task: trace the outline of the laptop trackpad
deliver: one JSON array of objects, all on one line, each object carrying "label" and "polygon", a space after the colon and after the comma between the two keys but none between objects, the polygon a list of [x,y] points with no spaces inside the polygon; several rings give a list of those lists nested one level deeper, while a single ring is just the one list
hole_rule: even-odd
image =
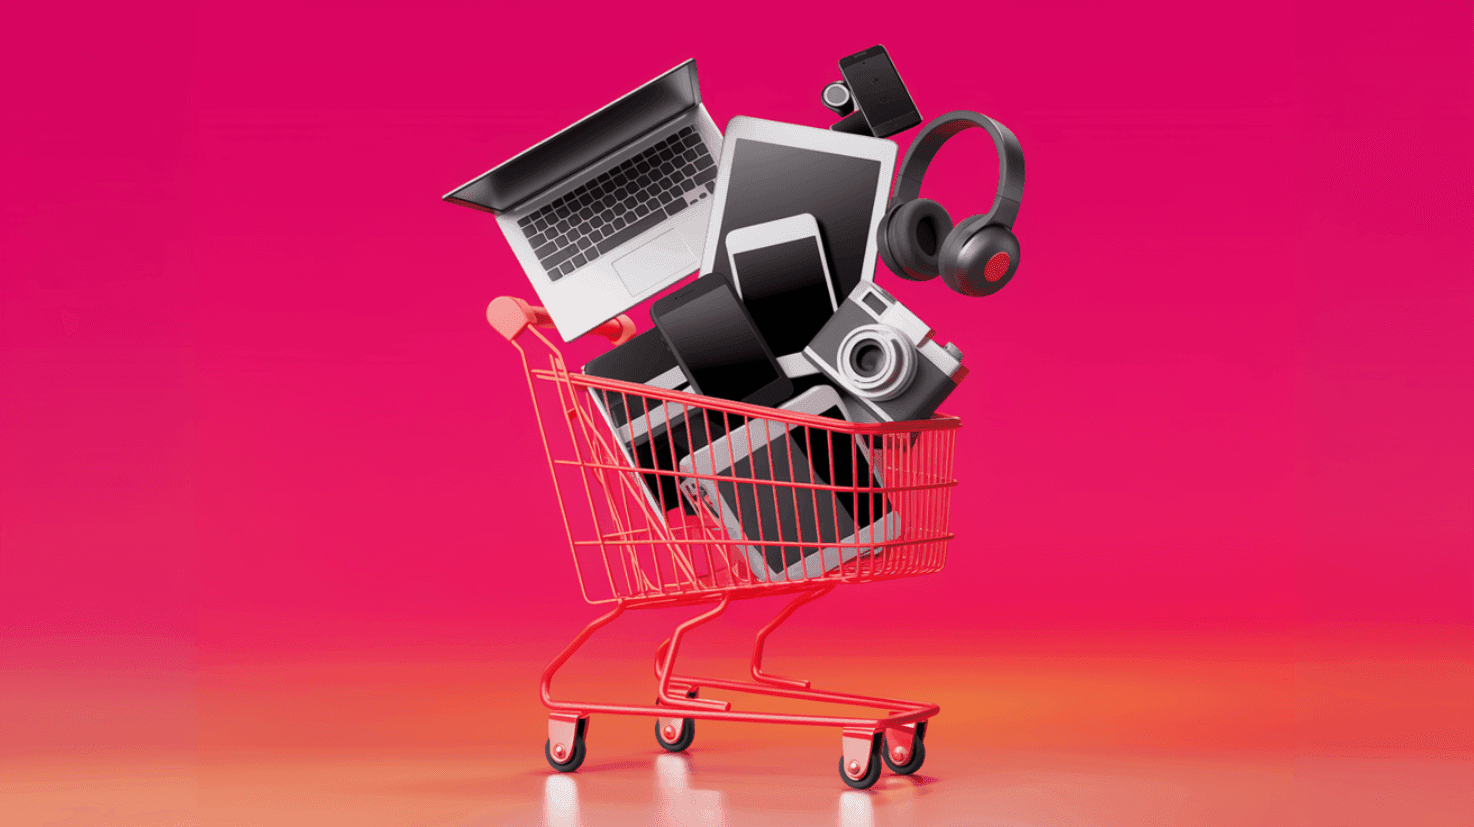
[{"label": "laptop trackpad", "polygon": [[672,227],[638,249],[618,259],[613,265],[616,272],[632,296],[637,296],[656,286],[663,286],[676,278],[695,272],[699,268],[699,263],[677,231]]}]

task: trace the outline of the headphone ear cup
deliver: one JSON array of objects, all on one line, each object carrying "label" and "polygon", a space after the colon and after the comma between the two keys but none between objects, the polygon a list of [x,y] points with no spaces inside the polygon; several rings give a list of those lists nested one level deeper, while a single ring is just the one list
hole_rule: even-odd
[{"label": "headphone ear cup", "polygon": [[882,261],[889,270],[894,273],[902,273],[901,268],[892,255],[888,241],[889,228],[892,217],[902,204],[891,203],[887,209],[877,227],[876,235],[877,251]]},{"label": "headphone ear cup", "polygon": [[963,221],[946,240],[940,253],[940,273],[945,284],[954,291],[967,296],[986,296],[996,292],[1006,285],[1016,271],[1020,260],[1020,244],[1012,232],[1001,225],[984,223],[984,216],[973,216]]},{"label": "headphone ear cup", "polygon": [[882,260],[893,273],[908,280],[923,281],[935,278],[939,273],[939,254],[953,226],[949,215],[941,205],[928,199],[913,199],[899,204],[889,211],[878,232],[881,239]]}]

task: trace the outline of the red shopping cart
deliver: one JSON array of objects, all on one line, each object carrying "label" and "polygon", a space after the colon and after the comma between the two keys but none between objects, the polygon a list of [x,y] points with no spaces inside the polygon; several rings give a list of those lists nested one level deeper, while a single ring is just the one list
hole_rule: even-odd
[{"label": "red shopping cart", "polygon": [[[586,626],[544,670],[541,700],[551,710],[545,756],[554,770],[573,771],[585,760],[589,715],[599,713],[655,717],[657,742],[668,751],[682,751],[692,745],[696,719],[838,727],[842,732],[841,779],[852,788],[867,789],[879,779],[882,761],[895,773],[912,774],[924,763],[926,724],[940,709],[933,704],[811,689],[808,681],[773,676],[762,670],[763,643],[795,610],[838,586],[935,573],[945,564],[958,418],[938,415],[927,421],[864,424],[795,411],[761,407],[570,372],[558,349],[542,330],[553,326],[545,309],[504,296],[488,306],[488,321],[519,351],[583,596],[591,604],[613,604],[612,609]],[[706,604],[711,608],[678,624],[655,653],[656,701],[650,707],[553,699],[553,676],[595,633],[629,609]],[[722,614],[733,600],[787,594],[793,598],[756,636],[750,659],[751,682],[677,674],[676,661],[684,634]],[[884,709],[876,718],[734,711],[731,702],[699,697],[707,689]],[[635,326],[622,315],[595,330],[616,346],[635,336]],[[529,354],[519,338],[529,330],[546,348],[546,362]]]}]

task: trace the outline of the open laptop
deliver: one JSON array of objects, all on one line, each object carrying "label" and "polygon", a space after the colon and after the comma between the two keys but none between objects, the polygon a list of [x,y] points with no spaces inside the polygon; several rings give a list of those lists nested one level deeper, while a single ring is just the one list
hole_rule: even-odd
[{"label": "open laptop", "polygon": [[695,60],[690,60],[445,195],[444,200],[492,213],[564,340],[570,341],[699,269],[721,150],[721,134],[701,102]]}]

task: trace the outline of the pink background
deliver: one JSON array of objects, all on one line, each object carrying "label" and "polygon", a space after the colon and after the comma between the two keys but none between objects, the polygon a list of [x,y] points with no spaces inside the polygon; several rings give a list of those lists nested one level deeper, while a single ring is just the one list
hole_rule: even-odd
[{"label": "pink background", "polygon": [[[1327,629],[1397,648],[1421,628],[1466,649],[1474,607],[1474,376],[1470,356],[1474,274],[1474,45],[1467,2],[1399,8],[1244,2],[1225,6],[988,4],[908,13],[898,4],[848,12],[703,6],[694,18],[602,8],[522,16],[486,5],[322,12],[306,4],[13,10],[1,40],[0,221],[0,645],[9,691],[36,705],[0,710],[12,745],[36,752],[188,741],[228,724],[207,691],[232,680],[227,664],[341,658],[492,662],[519,652],[536,661],[585,622],[514,354],[484,323],[483,306],[495,295],[533,296],[490,216],[442,203],[440,194],[688,57],[697,57],[705,102],[719,126],[739,113],[822,127],[831,121],[818,96],[840,56],[883,41],[927,118],[954,108],[978,108],[1014,129],[1028,156],[1020,273],[996,298],[963,301],[937,283],[905,284],[881,268],[876,278],[967,353],[972,375],[945,407],[964,418],[955,543],[942,576],[840,592],[803,615],[815,642],[855,628],[941,656],[1008,631],[1085,636],[1118,631],[1268,635],[1302,643]],[[994,169],[986,137],[969,133],[942,153],[924,191],[963,218],[990,203]],[[540,721],[527,667],[502,676],[520,688],[518,713]]]}]

